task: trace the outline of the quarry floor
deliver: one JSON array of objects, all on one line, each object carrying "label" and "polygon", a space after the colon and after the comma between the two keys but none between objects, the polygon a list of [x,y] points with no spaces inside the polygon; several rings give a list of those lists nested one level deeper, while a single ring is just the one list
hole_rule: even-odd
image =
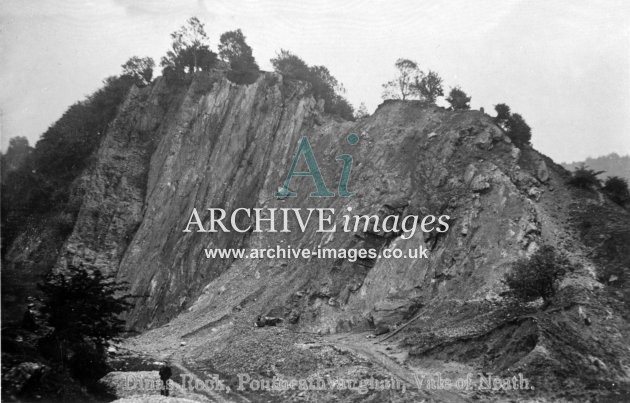
[{"label": "quarry floor", "polygon": [[[523,401],[533,401],[514,391],[489,391],[448,389],[444,390],[424,384],[418,387],[418,381],[440,374],[443,378],[456,379],[479,373],[476,369],[461,363],[427,359],[411,366],[407,351],[386,335],[375,336],[370,332],[318,335],[293,332],[279,326],[239,332],[242,338],[238,342],[241,348],[230,355],[236,370],[241,369],[252,377],[271,378],[275,376],[283,378],[352,379],[395,379],[398,383],[398,389],[378,390],[303,390],[263,391],[249,388],[239,391],[239,378],[234,371],[226,371],[226,364],[209,358],[202,350],[208,348],[208,339],[202,335],[184,342],[147,337],[151,332],[135,338],[128,339],[118,346],[118,350],[112,361],[119,372],[110,374],[107,382],[117,389],[118,403],[157,402],[271,402],[294,401],[314,402],[327,401],[356,402],[362,401],[417,402]],[[170,397],[160,396],[159,389],[149,390],[136,380],[130,388],[128,378],[149,380],[144,384],[159,382],[157,369],[165,363],[173,369]],[[214,386],[191,388],[194,384],[201,385],[213,375],[217,375],[230,390],[216,390]],[[189,387],[182,389],[182,378]],[[275,349],[264,348],[271,342]],[[128,387],[120,388],[126,381]]]}]

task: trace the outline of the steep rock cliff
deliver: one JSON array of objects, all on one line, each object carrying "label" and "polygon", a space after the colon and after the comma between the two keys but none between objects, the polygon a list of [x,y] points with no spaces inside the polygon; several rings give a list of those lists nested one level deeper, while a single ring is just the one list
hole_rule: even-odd
[{"label": "steep rock cliff", "polygon": [[[496,334],[497,323],[507,323],[502,310],[503,276],[512,261],[533,252],[543,242],[567,253],[577,269],[561,286],[588,302],[601,286],[596,277],[601,262],[593,260],[571,215],[584,206],[598,205],[628,222],[628,214],[605,199],[578,194],[566,186],[567,172],[528,146],[517,148],[489,116],[477,111],[454,112],[419,102],[387,101],[371,116],[352,123],[322,114],[322,107],[309,94],[307,85],[265,72],[253,85],[234,85],[219,72],[198,75],[189,87],[175,90],[160,79],[146,88],[132,90],[102,143],[94,164],[81,179],[84,200],[74,229],[61,251],[57,266],[79,262],[118,274],[118,278],[129,282],[138,303],[127,318],[130,326],[140,331],[174,321],[153,333],[169,338],[203,334],[218,343],[236,336],[235,321],[251,322],[257,314],[282,316],[293,330],[327,333],[373,328],[394,331],[415,357],[431,354],[457,358],[462,338],[504,338],[503,346],[528,336],[526,347],[506,350],[516,358],[509,362],[484,361],[504,369],[517,364],[558,360],[552,353],[539,353],[545,337],[558,320],[535,331],[519,322]],[[373,231],[322,233],[313,231],[284,233],[183,233],[193,208],[197,208],[207,222],[206,207],[223,208],[229,213],[237,208],[333,208],[340,214],[352,209],[352,214],[450,215],[450,230],[444,234],[418,232],[409,239]],[[428,248],[428,259],[261,259],[207,259],[203,248],[274,248],[278,245],[299,248]],[[307,135],[328,186],[334,190],[341,174],[340,154],[352,154],[354,163],[349,183],[353,197],[311,198],[312,181],[295,179],[290,186],[299,196],[284,198],[273,195],[281,187],[301,137]],[[620,359],[608,351],[595,354],[607,369],[604,375],[625,376]],[[572,314],[567,339],[580,333],[578,315]],[[576,354],[574,363],[592,356],[587,347]],[[359,135],[359,144],[351,145],[345,140],[350,133]],[[224,329],[210,337],[206,331]],[[575,343],[589,344],[578,337]]]}]

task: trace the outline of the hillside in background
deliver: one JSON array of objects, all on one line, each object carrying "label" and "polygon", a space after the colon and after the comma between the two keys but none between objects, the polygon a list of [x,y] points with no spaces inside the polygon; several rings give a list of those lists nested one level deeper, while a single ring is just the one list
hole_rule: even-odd
[{"label": "hillside in background", "polygon": [[630,155],[621,156],[616,153],[612,153],[605,156],[595,157],[597,158],[590,157],[582,161],[567,163],[562,163],[561,165],[570,171],[571,171],[583,164],[597,171],[606,171],[600,176],[603,178],[611,176],[618,176],[627,180],[630,181]]}]

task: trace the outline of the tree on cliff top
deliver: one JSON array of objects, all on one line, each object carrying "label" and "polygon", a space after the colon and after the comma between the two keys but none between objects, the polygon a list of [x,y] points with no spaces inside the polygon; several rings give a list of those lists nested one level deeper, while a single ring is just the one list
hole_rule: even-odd
[{"label": "tree on cliff top", "polygon": [[511,115],[511,111],[509,106],[503,103],[498,103],[500,104],[495,105],[495,110],[497,114],[495,118],[495,122],[500,126],[505,129],[506,129],[507,122],[509,119]]},{"label": "tree on cliff top", "polygon": [[153,58],[147,57],[141,58],[137,56],[134,56],[128,59],[126,63],[122,65],[123,70],[122,74],[130,77],[134,79],[138,85],[146,85],[150,83],[153,75],[153,69],[155,65]]},{"label": "tree on cliff top", "polygon": [[404,100],[418,96],[417,88],[413,85],[421,79],[421,72],[416,62],[409,59],[400,58],[395,62],[395,66],[398,71],[398,76],[394,79],[382,85],[384,90],[383,95],[383,99],[399,99]]},{"label": "tree on cliff top", "polygon": [[506,131],[506,133],[515,144],[521,146],[530,143],[531,137],[531,129],[522,116],[516,113],[512,114],[508,105],[501,103],[494,106],[497,113],[495,119],[495,123]]},{"label": "tree on cliff top", "polygon": [[311,85],[311,89],[315,98],[324,100],[324,107],[326,112],[340,116],[347,120],[354,120],[354,111],[352,107],[343,95],[345,92],[343,85],[335,78],[325,66],[308,66],[301,58],[289,51],[285,50],[281,50],[271,62],[276,72],[283,74],[285,77],[307,82]]},{"label": "tree on cliff top", "polygon": [[470,104],[471,97],[466,94],[459,86],[457,86],[450,89],[449,96],[445,99],[451,106],[451,110],[470,110]]},{"label": "tree on cliff top", "polygon": [[415,81],[414,86],[421,98],[432,104],[434,104],[439,96],[443,96],[442,78],[435,72],[430,70],[427,74],[422,73],[421,77],[420,79],[416,78],[416,83]]},{"label": "tree on cliff top", "polygon": [[419,68],[417,63],[409,59],[400,58],[396,61],[395,66],[398,72],[398,76],[394,79],[384,84],[383,85],[383,99],[399,99],[403,100],[412,99],[419,99],[434,104],[439,96],[443,96],[442,78],[434,71],[429,70],[426,74]]},{"label": "tree on cliff top", "polygon": [[254,82],[258,78],[259,68],[253,56],[252,48],[245,42],[245,37],[240,29],[223,33],[220,38],[220,42],[218,48],[221,59],[228,63],[230,67],[228,74],[228,79],[239,84],[249,84]]},{"label": "tree on cliff top", "polygon": [[217,55],[210,50],[208,37],[206,33],[204,24],[196,17],[192,17],[178,30],[171,34],[172,41],[171,48],[161,60],[161,65],[163,68],[163,73],[167,79],[174,78],[182,79],[187,69],[188,74],[191,75],[197,71],[202,70],[207,70],[215,65],[217,60]]},{"label": "tree on cliff top", "polygon": [[305,61],[298,56],[287,50],[281,49],[277,55],[270,60],[273,66],[275,71],[289,78],[292,78],[303,81],[310,81],[310,71],[308,66]]}]

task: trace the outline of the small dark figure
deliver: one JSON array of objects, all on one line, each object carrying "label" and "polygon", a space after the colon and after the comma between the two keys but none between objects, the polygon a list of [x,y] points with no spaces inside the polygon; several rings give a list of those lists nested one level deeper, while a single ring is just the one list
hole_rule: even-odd
[{"label": "small dark figure", "polygon": [[168,396],[169,396],[169,390],[168,381],[171,377],[172,375],[172,371],[170,367],[165,365],[166,366],[162,366],[159,370],[159,374],[161,379],[163,383],[164,388],[161,391],[161,395]]}]

